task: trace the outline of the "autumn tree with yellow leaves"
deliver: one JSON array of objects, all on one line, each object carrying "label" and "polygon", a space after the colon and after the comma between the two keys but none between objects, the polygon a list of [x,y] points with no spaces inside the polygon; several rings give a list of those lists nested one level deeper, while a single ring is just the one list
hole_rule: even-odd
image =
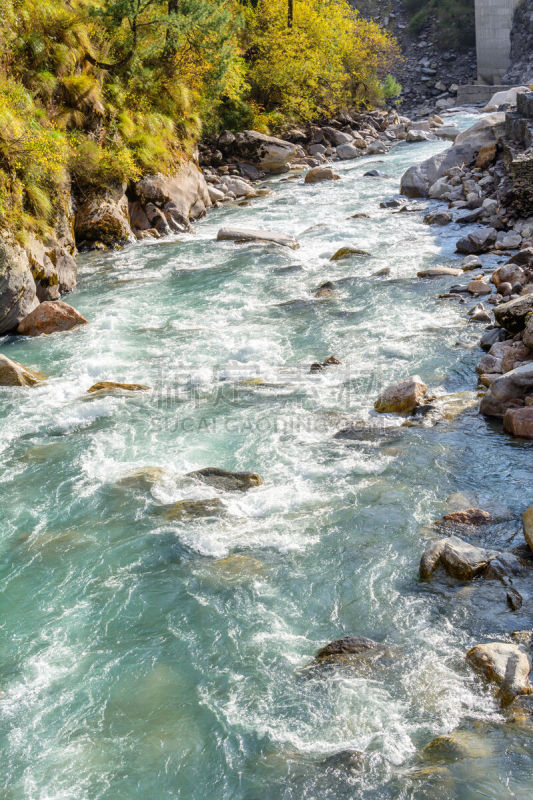
[{"label": "autumn tree with yellow leaves", "polygon": [[22,239],[25,231],[45,232],[53,216],[60,188],[71,185],[77,197],[119,182],[135,181],[142,173],[171,170],[190,151],[203,130],[211,134],[225,128],[255,127],[274,132],[288,123],[306,121],[348,106],[379,104],[383,95],[383,82],[399,53],[393,40],[374,23],[362,18],[343,0],[97,0],[0,0],[3,24],[0,29],[0,228],[15,231]]}]

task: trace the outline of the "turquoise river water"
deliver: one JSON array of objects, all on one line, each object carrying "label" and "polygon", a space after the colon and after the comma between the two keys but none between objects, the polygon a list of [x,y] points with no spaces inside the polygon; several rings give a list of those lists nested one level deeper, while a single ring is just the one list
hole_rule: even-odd
[{"label": "turquoise river water", "polygon": [[[484,507],[505,508],[510,520],[494,535],[493,545],[521,543],[518,515],[531,501],[531,446],[511,440],[471,409],[433,427],[399,428],[395,439],[348,443],[332,438],[349,421],[368,418],[380,387],[418,372],[436,394],[474,392],[480,326],[468,324],[465,306],[436,298],[453,280],[420,281],[415,272],[426,266],[454,263],[459,227],[428,228],[420,215],[379,208],[380,199],[397,192],[404,169],[446,146],[444,141],[395,146],[389,155],[339,164],[340,181],[307,186],[301,180],[272,179],[272,194],[244,207],[213,210],[191,236],[134,245],[117,252],[81,256],[78,288],[67,299],[91,322],[67,333],[28,339],[3,337],[1,352],[48,374],[48,381],[32,389],[0,389],[1,800],[186,800],[501,799],[533,796],[533,725],[505,721],[491,694],[465,666],[464,651],[475,643],[531,626],[531,599],[513,614],[498,583],[485,589],[437,581],[422,586],[417,579],[419,558],[430,537],[427,526],[453,505],[456,492]],[[369,636],[392,646],[394,658],[366,672],[342,670],[319,674],[305,669],[319,647],[346,634]],[[222,493],[184,477],[188,471],[207,466],[259,472],[265,483],[245,494]],[[301,242],[299,250],[216,242],[217,229],[229,224],[290,232]],[[476,758],[436,762],[420,756],[427,742],[458,727],[477,739]],[[227,514],[185,522],[167,520],[164,507],[181,500],[221,497]],[[146,383],[150,393],[87,395],[85,390],[99,380]],[[330,262],[331,255],[344,244],[368,250],[373,256]],[[331,279],[340,293],[334,300],[315,300],[313,290]],[[335,354],[343,364],[311,375],[309,364]],[[356,769],[340,755],[347,749],[365,752]],[[362,177],[372,167],[384,171],[387,178]],[[371,218],[348,218],[363,211]]]}]

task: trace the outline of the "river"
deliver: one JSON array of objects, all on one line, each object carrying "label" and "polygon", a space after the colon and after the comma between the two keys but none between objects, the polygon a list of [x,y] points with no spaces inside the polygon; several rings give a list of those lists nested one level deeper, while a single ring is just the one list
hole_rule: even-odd
[{"label": "river", "polygon": [[[531,501],[531,445],[518,443],[470,410],[435,426],[398,427],[398,435],[349,444],[332,437],[351,420],[367,419],[381,387],[417,372],[436,394],[474,391],[480,326],[469,324],[464,305],[436,298],[454,279],[418,280],[418,269],[454,262],[459,227],[429,228],[420,215],[379,208],[380,200],[397,192],[404,169],[447,146],[439,141],[397,146],[389,154],[334,165],[342,180],[311,185],[282,176],[269,182],[272,193],[248,206],[213,210],[190,236],[133,245],[120,251],[80,256],[78,288],[67,298],[91,323],[67,333],[30,339],[7,337],[0,341],[4,354],[47,373],[48,381],[32,389],[0,389],[1,593],[0,708],[3,800],[135,800],[148,797],[190,800],[280,800],[532,798],[532,725],[505,722],[493,696],[465,666],[464,651],[486,637],[531,627],[527,598],[521,611],[510,612],[498,583],[485,590],[446,581],[421,584],[416,574],[430,524],[452,506],[457,491],[480,507],[507,509],[513,517],[491,544],[521,542],[517,516]],[[395,654],[386,664],[362,672],[342,670],[319,674],[305,669],[320,646],[349,633],[387,642]],[[183,476],[204,466],[259,472],[265,483],[244,494],[218,492]],[[477,757],[443,762],[421,759],[420,750],[435,737],[460,727],[476,739]],[[231,225],[285,231],[299,238],[299,250],[215,241],[220,226]],[[181,500],[218,497],[224,502],[226,514],[182,523],[166,519],[164,507]],[[93,395],[85,391],[100,379],[144,383],[151,392]],[[330,262],[331,254],[348,244],[373,255]],[[337,298],[316,300],[313,291],[326,280],[336,283]],[[335,757],[347,749],[366,752],[355,770]],[[312,374],[308,366],[332,354],[343,363]],[[375,167],[388,177],[362,177]]]}]

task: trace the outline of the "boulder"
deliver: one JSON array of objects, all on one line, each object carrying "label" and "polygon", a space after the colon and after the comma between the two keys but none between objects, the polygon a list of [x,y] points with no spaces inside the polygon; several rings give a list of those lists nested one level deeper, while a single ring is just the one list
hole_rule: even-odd
[{"label": "boulder", "polygon": [[370,257],[370,253],[366,251],[356,248],[349,246],[345,246],[338,249],[333,255],[330,259],[330,261],[335,261],[342,260],[348,258],[352,256],[359,256]]},{"label": "boulder", "polygon": [[230,491],[245,491],[260,485],[264,482],[259,475],[255,473],[245,472],[232,472],[217,468],[211,467],[207,467],[187,474],[188,476],[221,490]]},{"label": "boulder", "polygon": [[523,333],[523,342],[525,346],[531,350],[533,350],[533,314],[526,316],[526,322],[525,327]]},{"label": "boulder", "polygon": [[111,381],[101,381],[91,386],[87,391],[87,393],[118,391],[146,391],[150,389],[150,387],[142,384],[133,384],[119,383]]},{"label": "boulder", "polygon": [[492,293],[492,289],[485,281],[481,279],[476,280],[472,281],[468,284],[468,292],[474,296],[486,295]]},{"label": "boulder", "polygon": [[530,506],[522,515],[523,532],[527,543],[531,551],[533,551],[533,506]]},{"label": "boulder", "polygon": [[134,239],[129,220],[129,207],[124,188],[121,184],[120,186],[109,188],[104,194],[90,197],[77,208],[75,219],[75,232],[77,241],[91,244],[97,242],[109,246],[115,243],[130,241]]},{"label": "boulder", "polygon": [[317,661],[332,660],[344,661],[356,658],[361,658],[375,660],[381,657],[386,651],[386,647],[379,643],[366,637],[347,636],[334,641],[317,651],[316,656]]},{"label": "boulder", "polygon": [[442,226],[449,224],[454,220],[451,213],[444,211],[434,211],[424,217],[424,222],[429,225],[434,225],[434,224]]},{"label": "boulder", "polygon": [[36,288],[37,297],[39,301],[56,300],[63,294],[72,290],[76,286],[77,268],[74,256],[75,248],[72,234],[69,230],[69,237],[57,238],[55,234],[38,240],[35,236],[29,235],[24,242]]},{"label": "boulder", "polygon": [[466,659],[472,668],[489,682],[498,685],[502,699],[507,702],[518,695],[529,694],[533,691],[529,680],[530,666],[529,658],[517,645],[505,642],[493,642],[485,644],[476,645],[467,652]]},{"label": "boulder", "polygon": [[0,334],[14,330],[23,319],[39,305],[39,301],[37,297],[35,281],[33,277],[27,253],[19,246],[15,244],[9,244],[0,238]]},{"label": "boulder", "polygon": [[205,215],[207,209],[212,205],[205,179],[202,173],[193,161],[185,161],[177,171],[170,175],[164,175],[160,173],[143,177],[135,186],[135,191],[143,206],[150,202],[163,211],[167,220],[172,220],[174,224],[183,229],[189,228],[189,221],[200,218]]},{"label": "boulder", "polygon": [[361,156],[361,150],[353,144],[349,143],[344,143],[337,146],[337,150],[336,155],[342,160],[348,160],[357,158]]},{"label": "boulder", "polygon": [[233,241],[239,243],[255,242],[280,245],[295,249],[299,246],[297,241],[291,235],[269,231],[232,228],[221,228],[217,235],[217,241]]},{"label": "boulder", "polygon": [[441,177],[431,185],[429,189],[428,196],[432,199],[442,199],[453,191],[453,187],[448,181],[446,177]]},{"label": "boulder", "polygon": [[232,192],[236,198],[245,197],[255,197],[255,190],[248,182],[240,178],[229,176],[223,176],[221,181],[226,188],[227,192]]},{"label": "boulder", "polygon": [[516,108],[518,94],[528,92],[530,89],[526,86],[517,86],[519,87],[514,87],[494,93],[491,98],[482,110],[485,112],[493,112],[498,110],[502,106],[508,105]]},{"label": "boulder", "polygon": [[409,197],[427,197],[430,188],[437,179],[445,175],[451,168],[465,164],[471,164],[484,146],[496,143],[504,132],[505,126],[505,113],[495,113],[487,116],[476,123],[457,137],[453,146],[446,150],[407,170],[401,181],[401,192]]},{"label": "boulder", "polygon": [[505,373],[514,369],[523,363],[529,361],[533,358],[533,355],[522,341],[518,341],[514,342],[510,342],[507,350],[502,357],[502,371]]},{"label": "boulder", "polygon": [[33,372],[19,363],[8,358],[4,355],[0,353],[0,386],[33,386],[41,380],[41,376]]},{"label": "boulder", "polygon": [[526,363],[504,374],[494,381],[481,401],[480,412],[487,416],[503,417],[508,408],[522,407],[526,396],[533,395],[533,363]]},{"label": "boulder", "polygon": [[374,405],[375,410],[381,413],[410,413],[418,406],[422,404],[427,392],[427,387],[422,381],[420,377],[415,375],[390,386],[379,396]]},{"label": "boulder", "polygon": [[322,133],[322,134],[332,145],[336,147],[341,146],[346,143],[352,143],[352,136],[331,126],[325,126],[318,130]]},{"label": "boulder", "polygon": [[466,237],[459,240],[456,245],[456,252],[464,254],[477,254],[485,252],[490,249],[496,240],[496,232],[494,228],[482,228],[472,232]]},{"label": "boulder", "polygon": [[461,510],[451,512],[443,516],[439,522],[443,522],[447,524],[471,525],[476,526],[483,525],[491,522],[492,518],[490,513],[479,508],[468,508]]},{"label": "boulder", "polygon": [[503,426],[505,431],[514,436],[529,439],[533,439],[533,406],[528,406],[521,408],[509,408],[505,413],[503,419]]},{"label": "boulder", "polygon": [[513,231],[510,231],[506,233],[501,232],[498,234],[495,246],[497,249],[508,250],[516,250],[520,247],[522,240],[521,235]]},{"label": "boulder", "polygon": [[264,171],[277,172],[281,170],[299,154],[298,146],[290,142],[252,130],[246,130],[237,134],[232,145],[232,152],[241,160],[255,165]]},{"label": "boulder", "polygon": [[512,286],[517,284],[526,285],[526,273],[522,267],[513,263],[506,263],[495,270],[492,274],[491,281],[497,288],[504,283],[510,283]]},{"label": "boulder", "polygon": [[45,301],[39,305],[18,324],[17,331],[18,334],[29,336],[38,336],[42,334],[49,334],[60,331],[65,331],[79,325],[87,324],[87,320],[71,306],[61,301]]},{"label": "boulder", "polygon": [[421,557],[419,575],[422,580],[427,580],[438,567],[442,567],[450,576],[463,580],[471,580],[485,571],[490,563],[492,556],[488,551],[470,544],[455,536],[433,542],[426,550]]},{"label": "boulder", "polygon": [[174,521],[187,521],[193,519],[216,516],[225,511],[225,506],[219,498],[212,498],[204,500],[182,500],[166,508],[164,512],[164,516],[167,520]]},{"label": "boulder", "polygon": [[318,182],[334,180],[339,180],[340,176],[334,172],[332,168],[328,167],[314,167],[307,172],[305,176],[305,183],[309,184]]},{"label": "boulder", "polygon": [[494,315],[498,324],[509,332],[515,334],[523,331],[526,325],[527,316],[533,311],[533,293],[531,293],[517,298],[501,304],[495,308]]}]

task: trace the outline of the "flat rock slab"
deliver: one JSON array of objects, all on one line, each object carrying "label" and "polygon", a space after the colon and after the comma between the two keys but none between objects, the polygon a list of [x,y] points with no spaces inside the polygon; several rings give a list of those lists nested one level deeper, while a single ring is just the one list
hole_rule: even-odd
[{"label": "flat rock slab", "polygon": [[88,389],[87,393],[121,391],[148,391],[151,387],[140,384],[133,384],[119,383],[111,381],[102,381],[95,384]]},{"label": "flat rock slab", "polygon": [[222,241],[233,241],[239,243],[255,242],[280,245],[295,249],[299,247],[297,240],[293,237],[287,234],[269,231],[249,229],[227,228],[223,228],[218,233],[217,240]]},{"label": "flat rock slab", "polygon": [[228,491],[246,491],[251,488],[257,487],[263,483],[262,479],[257,473],[245,472],[231,472],[219,468],[208,467],[187,474],[187,477],[191,477],[218,489]]},{"label": "flat rock slab", "polygon": [[430,278],[448,276],[457,276],[461,275],[463,271],[460,269],[444,267],[438,267],[434,268],[429,268],[425,270],[422,270],[417,273],[417,276],[421,278]]}]

